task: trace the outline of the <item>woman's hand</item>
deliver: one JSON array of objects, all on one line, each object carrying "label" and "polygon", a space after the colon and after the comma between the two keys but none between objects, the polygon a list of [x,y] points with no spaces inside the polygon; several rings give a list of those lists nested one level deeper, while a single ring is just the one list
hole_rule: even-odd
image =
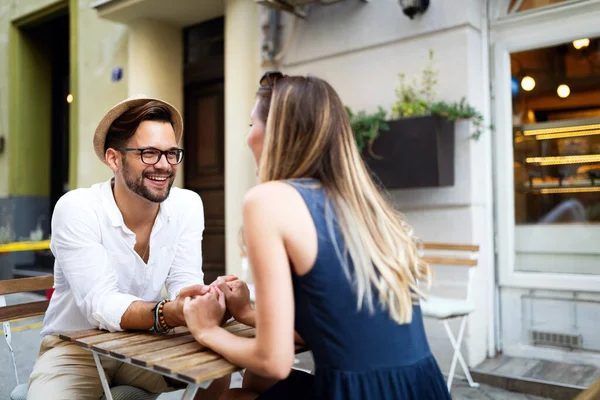
[{"label": "woman's hand", "polygon": [[250,300],[250,292],[246,283],[234,276],[226,276],[217,278],[216,284],[220,291],[224,294],[226,301],[227,309],[236,320],[245,324],[254,326],[252,322],[255,319],[250,316],[254,313]]},{"label": "woman's hand", "polygon": [[194,337],[200,343],[204,345],[203,338],[206,334],[215,329],[219,329],[219,326],[224,316],[226,308],[225,301],[225,296],[221,290],[217,287],[211,287],[210,291],[205,294],[193,297],[186,297],[184,303],[183,312],[187,326]]}]

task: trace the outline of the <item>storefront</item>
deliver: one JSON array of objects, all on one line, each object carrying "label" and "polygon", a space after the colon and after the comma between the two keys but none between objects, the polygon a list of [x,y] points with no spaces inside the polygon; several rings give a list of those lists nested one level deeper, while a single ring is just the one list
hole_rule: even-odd
[{"label": "storefront", "polygon": [[[600,147],[600,1],[513,2],[514,11],[490,21],[493,82],[493,113],[496,130],[494,145],[497,265],[500,302],[500,329],[498,348],[508,355],[600,364],[600,341],[597,331],[600,312]],[[528,9],[520,12],[519,5]]]},{"label": "storefront", "polygon": [[[255,183],[255,165],[244,141],[258,78],[264,68],[279,68],[289,74],[313,74],[329,80],[347,105],[356,110],[376,110],[380,104],[389,110],[395,100],[399,74],[419,75],[433,50],[439,75],[437,98],[457,102],[464,96],[496,129],[483,134],[478,141],[471,140],[470,126],[463,122],[456,123],[454,186],[395,190],[389,196],[424,240],[478,244],[481,248],[473,293],[477,309],[469,319],[464,344],[467,362],[473,367],[500,351],[509,355],[599,363],[600,339],[596,332],[600,315],[600,96],[600,0],[431,0],[428,9],[411,19],[405,15],[397,0],[312,2],[303,20],[282,11],[277,18],[254,0],[166,1],[160,0],[69,1],[71,50],[70,157],[70,187],[87,187],[111,174],[92,154],[91,140],[96,123],[107,109],[124,98],[139,93],[160,97],[185,110],[188,160],[178,185],[198,188],[207,206],[206,246],[221,258],[204,262],[238,275],[242,269],[237,237],[241,221],[240,207],[245,191]],[[40,10],[66,1],[30,0],[0,18],[2,35],[15,27],[15,22],[38,15]],[[460,297],[466,293],[463,271],[437,271],[434,292]],[[443,329],[436,322],[427,322],[428,336],[443,370],[448,368],[453,352]],[[5,182],[18,170],[8,162],[7,151],[0,155],[0,199],[14,197]],[[8,104],[9,71],[0,69],[0,100]],[[13,129],[9,132],[0,131],[9,146],[21,131]],[[0,119],[7,122],[9,114],[7,106],[0,108]],[[8,54],[8,45],[0,41],[0,51]],[[205,152],[209,145],[219,151]]]}]

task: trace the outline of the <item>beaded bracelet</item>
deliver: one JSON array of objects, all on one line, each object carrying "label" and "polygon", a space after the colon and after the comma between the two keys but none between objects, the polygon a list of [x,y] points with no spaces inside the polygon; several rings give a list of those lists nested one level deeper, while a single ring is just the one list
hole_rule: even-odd
[{"label": "beaded bracelet", "polygon": [[164,315],[164,305],[171,300],[164,299],[159,302],[156,305],[153,309],[154,317],[154,325],[152,329],[154,331],[161,334],[165,334],[169,332],[172,328],[166,322]]}]

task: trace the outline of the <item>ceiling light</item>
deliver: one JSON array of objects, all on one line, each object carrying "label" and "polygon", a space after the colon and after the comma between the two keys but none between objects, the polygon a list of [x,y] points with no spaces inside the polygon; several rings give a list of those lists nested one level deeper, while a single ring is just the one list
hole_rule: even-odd
[{"label": "ceiling light", "polygon": [[567,98],[570,94],[570,90],[569,86],[565,84],[562,84],[558,86],[557,91],[558,96],[562,98]]},{"label": "ceiling light", "polygon": [[73,102],[73,96],[72,94],[68,94],[68,96],[66,98],[67,103],[69,103],[69,104]]},{"label": "ceiling light", "polygon": [[521,83],[521,87],[526,91],[530,91],[534,89],[536,84],[535,79],[530,76],[526,76],[522,78]]},{"label": "ceiling light", "polygon": [[583,48],[588,47],[590,43],[590,39],[586,38],[582,38],[584,39],[579,39],[572,42],[575,49],[579,50]]},{"label": "ceiling light", "polygon": [[539,164],[543,166],[556,165],[578,164],[585,163],[594,163],[600,161],[600,154],[588,154],[584,155],[564,156],[529,157],[526,158],[526,163],[532,163]]}]

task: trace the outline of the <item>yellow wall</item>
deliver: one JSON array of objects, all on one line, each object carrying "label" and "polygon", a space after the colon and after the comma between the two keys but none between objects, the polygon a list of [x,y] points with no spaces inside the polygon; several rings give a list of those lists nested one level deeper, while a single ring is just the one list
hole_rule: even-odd
[{"label": "yellow wall", "polygon": [[[92,138],[96,125],[107,110],[128,96],[127,45],[128,34],[126,26],[97,18],[95,10],[91,8],[92,0],[71,0],[70,4],[77,4],[76,32],[70,33],[77,36],[74,42],[79,57],[71,64],[72,72],[77,73],[72,82],[78,82],[78,90],[71,108],[75,123],[71,125],[71,135],[76,135],[75,140],[70,143],[77,143],[78,147],[71,150],[77,152],[77,163],[72,175],[78,187],[85,187],[110,177],[110,170],[95,157],[92,147]],[[9,46],[9,29],[14,21],[24,21],[32,15],[37,15],[65,1],[47,0],[26,0],[16,1],[0,0],[0,135],[6,138],[6,151],[0,155],[0,198],[7,197],[9,193],[9,162],[8,149],[10,145],[9,118],[10,114],[9,107]],[[118,82],[111,82],[111,69],[118,66],[124,69],[123,79]],[[14,104],[18,110],[26,104]]]},{"label": "yellow wall", "polygon": [[225,4],[226,8],[225,25],[225,154],[225,188],[226,198],[225,202],[226,218],[226,273],[239,275],[241,271],[241,261],[238,234],[242,224],[241,208],[244,195],[256,182],[256,164],[246,144],[246,136],[248,132],[249,115],[254,103],[259,75],[258,9],[256,3],[245,0],[227,0]]},{"label": "yellow wall", "polygon": [[19,19],[38,12],[43,9],[64,2],[63,0],[34,0],[18,1],[2,0],[0,3],[1,7],[5,8],[10,11],[9,15],[11,20]]},{"label": "yellow wall", "polygon": [[[93,150],[92,141],[95,128],[105,113],[115,104],[125,99],[128,95],[128,82],[130,75],[128,68],[128,31],[126,26],[98,18],[96,11],[91,8],[92,0],[79,0],[78,31],[78,58],[77,62],[78,78],[78,96],[75,100],[78,108],[78,122],[77,126],[78,144],[77,187],[88,187],[93,184],[108,179],[112,174],[111,170],[98,160]],[[115,67],[123,67],[123,79],[117,82],[111,82],[111,70]]]},{"label": "yellow wall", "polygon": [[10,90],[9,125],[10,138],[7,148],[7,157],[9,161],[9,196],[48,196],[50,191],[49,173],[44,174],[50,162],[51,133],[51,88],[52,76],[47,38],[43,32],[32,33],[26,32],[15,26],[10,26],[10,45],[9,92]]},{"label": "yellow wall", "polygon": [[32,21],[50,17],[66,9],[67,0],[36,0],[25,3],[0,1],[0,134],[6,141],[4,153],[0,154],[0,199],[9,195],[47,196],[49,191],[49,182],[40,173],[42,169],[46,171],[49,160],[50,126],[50,107],[48,102],[50,94],[50,66],[48,56],[44,51],[43,37],[22,32],[19,27],[27,25]]},{"label": "yellow wall", "polygon": [[[159,98],[173,104],[183,115],[183,37],[181,28],[158,21],[150,20],[138,20],[128,25],[129,38],[128,55],[130,75],[128,81],[128,90],[129,96],[141,94]],[[183,187],[183,166],[181,166],[175,182],[176,186]]]},{"label": "yellow wall", "polygon": [[6,142],[4,152],[0,154],[0,198],[7,197],[9,190],[9,156],[10,138],[9,115],[10,117],[9,105],[10,101],[9,96],[9,76],[10,48],[9,33],[13,21],[22,19],[33,13],[38,12],[42,10],[51,8],[55,5],[65,1],[59,0],[39,0],[21,1],[17,2],[6,0],[0,0],[0,137],[4,137]]}]

